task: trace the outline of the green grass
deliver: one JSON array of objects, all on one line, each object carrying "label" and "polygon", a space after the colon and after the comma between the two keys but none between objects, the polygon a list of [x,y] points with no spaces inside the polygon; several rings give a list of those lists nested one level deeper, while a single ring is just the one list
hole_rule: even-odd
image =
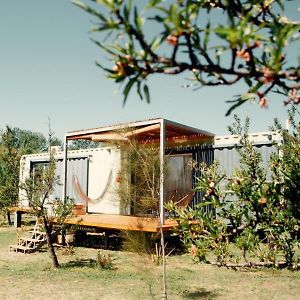
[{"label": "green grass", "polygon": [[[16,242],[17,234],[21,232],[11,227],[1,227],[0,232],[0,299],[51,299],[94,299],[161,299],[162,293],[161,266],[157,266],[147,257],[128,252],[110,251],[113,261],[113,270],[102,269],[96,266],[96,261],[98,250],[89,248],[74,247],[74,255],[64,255],[59,249],[57,253],[62,267],[57,270],[52,269],[50,258],[45,251],[27,255],[8,252],[8,245]],[[167,282],[169,299],[299,299],[300,291],[300,272],[283,270],[256,270],[238,271],[201,264],[194,264],[189,255],[167,257]]]}]

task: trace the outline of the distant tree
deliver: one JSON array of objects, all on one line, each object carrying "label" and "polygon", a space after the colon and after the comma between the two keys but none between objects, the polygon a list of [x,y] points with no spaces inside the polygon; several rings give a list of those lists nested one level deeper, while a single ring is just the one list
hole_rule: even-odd
[{"label": "distant tree", "polygon": [[70,150],[76,150],[83,149],[96,148],[100,146],[99,142],[95,142],[86,140],[74,140],[70,146],[67,148]]},{"label": "distant tree", "polygon": [[11,223],[10,218],[10,213],[8,208],[17,204],[18,200],[19,190],[18,186],[19,184],[19,180],[20,160],[22,153],[16,146],[17,142],[16,137],[13,130],[9,127],[7,127],[5,132],[2,133],[1,138],[0,163],[0,212],[6,213],[9,225]]},{"label": "distant tree", "polygon": [[[6,128],[0,132],[0,211],[6,214],[10,224],[10,217],[9,208],[13,206],[17,205],[19,197],[19,183],[20,163],[20,159],[22,155],[40,152],[48,150],[48,143],[46,138],[40,133],[24,130],[16,127],[14,128],[6,126]],[[61,145],[61,141],[54,136],[50,145]]]},{"label": "distant tree", "polygon": [[141,99],[145,98],[149,103],[150,99],[147,79],[150,75],[157,74],[176,75],[187,71],[191,76],[192,87],[210,86],[215,87],[223,85],[229,86],[242,81],[247,85],[246,92],[229,101],[231,106],[227,114],[240,105],[248,101],[257,101],[261,107],[267,107],[268,103],[266,96],[273,91],[284,95],[285,103],[300,104],[299,88],[300,70],[299,60],[288,57],[292,48],[296,49],[295,41],[299,43],[299,36],[300,22],[288,19],[284,14],[285,8],[289,6],[291,1],[277,0],[267,0],[263,1],[251,0],[175,0],[171,1],[155,0],[146,1],[102,0],[97,1],[93,0],[90,6],[83,1],[73,0],[72,2],[96,18],[96,22],[91,32],[106,32],[102,42],[93,40],[111,61],[111,65],[107,67],[97,63],[111,79],[118,83],[125,83],[123,93],[125,102],[130,91],[135,86]]}]

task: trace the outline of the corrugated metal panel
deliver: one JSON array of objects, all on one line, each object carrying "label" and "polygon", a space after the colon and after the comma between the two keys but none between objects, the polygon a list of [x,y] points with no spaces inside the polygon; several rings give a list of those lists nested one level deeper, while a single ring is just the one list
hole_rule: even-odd
[{"label": "corrugated metal panel", "polygon": [[237,168],[239,164],[240,156],[238,152],[235,148],[231,147],[220,147],[215,149],[214,150],[214,160],[218,160],[220,164],[220,170],[225,173],[228,175],[226,176],[231,176],[235,168]]},{"label": "corrugated metal panel", "polygon": [[272,154],[272,153],[276,153],[278,152],[278,148],[274,145],[259,145],[261,146],[257,146],[256,148],[261,155],[262,157],[262,164],[266,172],[267,176],[267,180],[271,180],[271,172],[269,164],[269,160]]},{"label": "corrugated metal panel", "polygon": [[62,199],[62,189],[63,171],[63,162],[62,160],[58,160],[57,162],[56,160],[56,176],[60,177],[59,178],[59,184],[55,185],[54,190],[52,194],[52,197],[55,199]]},{"label": "corrugated metal panel", "polygon": [[[205,146],[194,149],[193,154],[193,160],[199,163],[204,162],[208,164],[212,163],[214,159],[214,150],[211,144],[210,146]],[[193,207],[197,204],[201,202],[203,197],[203,193],[197,191],[190,206]],[[198,177],[199,179],[202,175],[199,170],[197,170],[193,169],[193,188],[195,188],[197,180]],[[205,210],[210,211],[211,207],[207,206]]]},{"label": "corrugated metal panel", "polygon": [[[179,147],[171,151],[171,154],[192,154],[193,161],[200,163],[205,162],[210,165],[213,161],[214,157],[214,150],[212,145],[197,145],[195,146],[183,147]],[[201,202],[202,197],[202,193],[196,191],[192,201],[193,202],[189,205],[192,207]],[[196,184],[197,178],[198,178],[203,175],[201,174],[200,174],[199,170],[197,170],[193,169],[192,174],[192,188],[194,189]],[[207,207],[208,211],[211,208]]]},{"label": "corrugated metal panel", "polygon": [[[211,164],[214,160],[218,160],[220,163],[220,169],[229,176],[232,176],[234,170],[240,166],[240,156],[234,144],[228,145],[229,144],[221,146],[198,146],[179,149],[176,149],[176,153],[192,153],[193,157],[193,160],[199,163],[204,162]],[[275,145],[271,143],[267,143],[265,144],[258,144],[254,145],[256,149],[262,156],[262,165],[265,170],[267,174],[267,180],[271,178],[271,172],[268,163],[271,153],[278,151]],[[193,207],[202,201],[203,194],[199,192],[196,192],[191,205]],[[202,176],[199,171],[194,169],[193,172],[193,187],[194,189],[197,182],[197,178]],[[211,210],[211,207],[206,207],[207,211]]]},{"label": "corrugated metal panel", "polygon": [[190,164],[192,160],[192,154],[178,154],[176,155],[172,155],[167,157],[167,161],[165,181],[164,183],[165,187],[166,195],[166,199],[172,199],[176,202],[183,197],[188,193],[191,192],[192,186],[192,170]]},{"label": "corrugated metal panel", "polygon": [[[215,147],[214,152],[214,159],[220,161],[220,169],[225,172],[228,177],[232,176],[234,170],[240,166],[240,156],[236,148],[230,145],[231,146]],[[254,145],[256,150],[261,154],[262,158],[262,166],[267,174],[267,180],[271,178],[271,174],[269,166],[269,159],[272,153],[276,152],[278,150],[274,144],[257,144],[259,145]]]}]

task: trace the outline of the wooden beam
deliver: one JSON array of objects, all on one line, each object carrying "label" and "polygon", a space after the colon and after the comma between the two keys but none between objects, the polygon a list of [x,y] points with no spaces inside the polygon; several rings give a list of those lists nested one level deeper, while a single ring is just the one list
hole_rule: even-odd
[{"label": "wooden beam", "polygon": [[160,128],[160,124],[156,124],[152,125],[141,128],[130,131],[126,133],[125,134],[126,137],[130,137],[136,135],[149,132],[152,131],[161,129]]},{"label": "wooden beam", "polygon": [[95,134],[91,135],[91,140],[95,142],[108,141],[128,141],[127,136],[126,138],[123,134],[117,133],[104,133],[102,134]]}]

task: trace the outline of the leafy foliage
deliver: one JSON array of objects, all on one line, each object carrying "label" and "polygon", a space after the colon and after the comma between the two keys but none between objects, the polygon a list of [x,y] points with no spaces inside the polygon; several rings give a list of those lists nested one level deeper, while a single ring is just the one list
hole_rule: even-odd
[{"label": "leafy foliage", "polygon": [[[127,145],[122,144],[123,153],[126,153],[123,158],[122,163],[122,171],[120,175],[120,183],[118,193],[125,206],[131,205],[131,213],[136,214],[147,214],[159,211],[158,210],[159,195],[160,183],[160,167],[159,148],[150,144],[142,143],[132,138]],[[130,182],[130,186],[128,186],[128,182]]]},{"label": "leafy foliage", "polygon": [[111,253],[106,254],[99,250],[97,254],[96,265],[97,266],[101,268],[101,269],[105,269],[109,270],[113,269],[113,260],[110,254]]},{"label": "leafy foliage", "polygon": [[[298,175],[300,171],[299,156],[300,142],[299,127],[295,126],[292,133],[281,130],[284,142],[278,146],[278,152],[273,154],[270,160],[272,175],[271,180],[267,180],[266,172],[262,165],[262,158],[248,138],[249,119],[243,128],[240,123],[240,119],[235,117],[236,122],[230,128],[231,133],[240,135],[240,141],[237,149],[240,155],[240,165],[230,178],[219,172],[217,161],[209,166],[204,164],[200,165],[202,177],[198,179],[197,189],[203,192],[203,201],[194,209],[179,210],[172,203],[167,206],[168,210],[173,213],[179,225],[177,232],[181,237],[184,244],[190,251],[193,256],[201,261],[208,261],[207,255],[212,251],[216,258],[218,264],[225,265],[233,262],[237,263],[241,259],[230,250],[230,243],[233,242],[240,251],[245,262],[252,256],[260,259],[260,265],[278,264],[289,267],[297,266],[298,258],[295,253],[296,247],[299,246],[298,239],[300,231],[299,204],[299,195],[300,183]],[[203,209],[207,204],[211,207],[210,211]],[[284,262],[280,261],[282,255],[285,259]]]},{"label": "leafy foliage", "polygon": [[59,177],[55,175],[56,163],[54,156],[54,152],[50,150],[49,155],[50,157],[48,166],[36,176],[26,178],[25,182],[20,184],[20,188],[25,191],[26,199],[35,216],[42,221],[43,226],[46,233],[49,252],[54,267],[57,268],[60,266],[57,258],[53,244],[52,232],[53,226],[53,220],[56,219],[58,224],[62,225],[67,217],[71,214],[75,202],[71,199],[67,199],[63,202],[60,200],[51,199],[51,195],[54,191],[55,185],[59,183]]},{"label": "leafy foliage", "polygon": [[[90,1],[95,3],[89,5],[85,1],[73,0],[72,2],[91,15],[96,18],[96,25],[90,30],[94,33],[105,33],[101,42],[93,40],[112,62],[112,66],[107,67],[97,63],[111,79],[118,83],[124,83],[123,95],[125,103],[130,92],[135,85],[139,97],[149,102],[150,98],[147,78],[153,74],[176,75],[187,71],[191,74],[192,86],[207,86],[232,85],[241,81],[245,82],[248,87],[244,94],[238,95],[232,102],[228,114],[238,106],[248,101],[257,101],[261,107],[266,107],[268,102],[266,96],[272,91],[276,91],[286,96],[286,103],[300,104],[299,87],[299,63],[292,60],[288,61],[287,53],[299,40],[299,34],[300,24],[282,15],[288,3],[282,0],[259,1],[253,0],[234,0],[230,1],[216,0],[185,1],[181,0],[167,1],[160,0],[144,1],[121,0],[113,1],[108,0]],[[149,27],[153,28],[154,34],[149,31]]]},{"label": "leafy foliage", "polygon": [[86,140],[74,140],[70,146],[67,148],[70,150],[77,150],[84,149],[95,148],[99,147],[99,143],[97,142],[90,141]]},{"label": "leafy foliage", "polygon": [[7,127],[6,131],[2,133],[1,138],[0,166],[0,210],[5,210],[9,207],[16,204],[18,200],[19,188],[18,190],[19,174],[19,167],[21,154],[19,150],[15,147],[16,139],[14,133],[11,128]]},{"label": "leafy foliage", "polygon": [[[20,159],[22,155],[35,153],[47,150],[48,146],[48,143],[45,137],[40,133],[33,132],[15,127],[14,128],[7,126],[5,130],[1,131],[0,140],[0,210],[4,211],[8,209],[10,206],[17,205],[19,194],[19,183],[20,163]],[[52,137],[51,145],[58,145],[62,143],[56,137]]]}]

